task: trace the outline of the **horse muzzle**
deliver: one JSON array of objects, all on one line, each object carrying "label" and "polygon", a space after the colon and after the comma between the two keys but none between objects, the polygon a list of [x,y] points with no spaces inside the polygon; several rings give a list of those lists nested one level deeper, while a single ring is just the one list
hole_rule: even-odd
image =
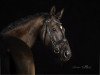
[{"label": "horse muzzle", "polygon": [[61,61],[67,61],[71,58],[72,54],[71,55],[71,50],[69,49],[65,50],[67,49],[62,49],[60,53],[60,57]]},{"label": "horse muzzle", "polygon": [[68,61],[71,57],[72,56],[70,47],[68,46],[70,45],[65,42],[61,42],[63,43],[60,43],[57,45],[56,46],[54,49],[54,53],[55,53],[59,56],[61,61]]}]

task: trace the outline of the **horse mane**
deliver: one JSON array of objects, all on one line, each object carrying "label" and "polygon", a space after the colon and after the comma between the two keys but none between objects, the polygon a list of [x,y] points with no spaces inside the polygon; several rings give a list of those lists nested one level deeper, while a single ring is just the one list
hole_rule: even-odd
[{"label": "horse mane", "polygon": [[16,28],[20,26],[24,26],[25,24],[26,23],[31,20],[35,19],[37,17],[41,16],[45,18],[49,17],[50,15],[47,13],[38,13],[34,15],[29,15],[25,17],[18,19],[20,20],[15,21],[10,24],[5,28],[1,31],[1,35],[2,34],[6,32]]}]

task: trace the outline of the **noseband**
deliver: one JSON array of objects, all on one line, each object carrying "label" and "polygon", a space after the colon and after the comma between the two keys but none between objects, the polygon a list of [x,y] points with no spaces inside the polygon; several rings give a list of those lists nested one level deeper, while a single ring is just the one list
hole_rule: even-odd
[{"label": "noseband", "polygon": [[44,27],[45,27],[43,31],[45,32],[43,40],[44,44],[45,42],[47,32],[48,33],[50,40],[52,44],[52,46],[54,50],[55,53],[59,53],[60,51],[60,49],[56,46],[59,45],[61,43],[65,43],[67,41],[63,39],[65,39],[65,37],[64,33],[63,33],[61,28],[59,24],[58,26],[62,34],[62,39],[56,42],[53,38],[52,33],[49,26],[51,21],[53,20],[51,19],[47,19],[49,20],[45,20],[44,23]]}]

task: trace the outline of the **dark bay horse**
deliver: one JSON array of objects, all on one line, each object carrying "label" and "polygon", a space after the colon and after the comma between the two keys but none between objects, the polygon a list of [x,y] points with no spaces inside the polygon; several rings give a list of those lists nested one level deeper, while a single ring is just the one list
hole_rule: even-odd
[{"label": "dark bay horse", "polygon": [[[7,54],[12,58],[16,66],[17,67],[13,69],[16,69],[16,74],[26,74],[35,75],[35,67],[33,58],[34,56],[31,51],[31,47],[34,45],[36,38],[37,40],[38,35],[40,35],[40,38],[46,46],[51,46],[53,51],[55,55],[59,56],[59,59],[62,61],[67,61],[69,60],[71,56],[71,52],[68,41],[67,40],[65,36],[65,30],[60,21],[61,18],[64,10],[63,9],[55,15],[55,7],[52,7],[50,13],[40,13],[33,16],[30,16],[20,21],[13,23],[6,28],[1,32],[1,39],[0,41],[2,45],[2,48],[0,48],[0,52],[3,54],[0,54],[3,61],[4,58],[2,57],[9,58],[5,55]],[[5,65],[7,63],[6,61]],[[2,73],[2,70],[1,71]]]}]

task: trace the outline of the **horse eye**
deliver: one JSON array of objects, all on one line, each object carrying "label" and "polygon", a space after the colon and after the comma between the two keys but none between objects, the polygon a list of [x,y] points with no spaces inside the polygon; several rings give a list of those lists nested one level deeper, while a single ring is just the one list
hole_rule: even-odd
[{"label": "horse eye", "polygon": [[56,31],[56,29],[54,28],[51,30]]}]

